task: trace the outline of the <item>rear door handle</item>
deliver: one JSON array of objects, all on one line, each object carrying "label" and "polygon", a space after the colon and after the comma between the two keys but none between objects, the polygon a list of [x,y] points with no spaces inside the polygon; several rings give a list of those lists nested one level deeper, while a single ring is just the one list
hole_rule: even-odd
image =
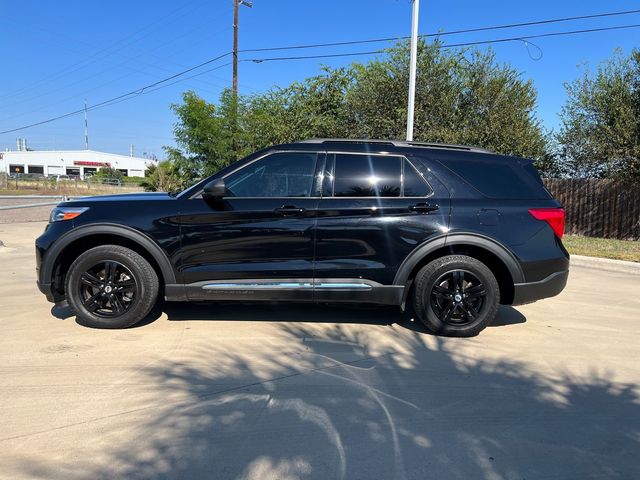
[{"label": "rear door handle", "polygon": [[275,209],[275,213],[282,215],[294,215],[301,214],[304,212],[304,208],[300,208],[292,205],[283,205],[283,206]]},{"label": "rear door handle", "polygon": [[426,203],[417,203],[419,204],[412,205],[408,207],[410,211],[416,212],[419,213],[426,213],[440,209],[438,208],[440,207],[436,204]]}]

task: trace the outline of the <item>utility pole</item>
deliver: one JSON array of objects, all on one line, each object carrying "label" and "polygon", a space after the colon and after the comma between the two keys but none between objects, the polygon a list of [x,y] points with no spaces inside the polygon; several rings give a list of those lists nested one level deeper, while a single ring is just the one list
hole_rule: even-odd
[{"label": "utility pole", "polygon": [[241,0],[233,0],[234,4],[233,42],[233,75],[232,88],[234,99],[238,94],[238,44],[239,2]]},{"label": "utility pole", "polygon": [[246,0],[233,0],[234,6],[234,21],[233,26],[234,30],[233,37],[233,76],[232,89],[234,97],[237,97],[238,93],[238,40],[239,18],[239,6],[242,5],[252,8],[254,4],[250,1]]},{"label": "utility pole", "polygon": [[85,149],[87,150],[89,149],[88,128],[87,107],[87,102],[85,98],[84,103],[84,124],[85,144]]},{"label": "utility pole", "polygon": [[413,139],[415,100],[416,79],[417,69],[417,54],[418,32],[419,0],[412,0],[412,29],[410,49],[410,70],[408,102],[407,119],[407,141],[412,141]]}]

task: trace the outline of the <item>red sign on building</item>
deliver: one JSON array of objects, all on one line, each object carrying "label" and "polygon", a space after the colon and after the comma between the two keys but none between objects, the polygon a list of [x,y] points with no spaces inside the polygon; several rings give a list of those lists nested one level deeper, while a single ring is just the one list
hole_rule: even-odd
[{"label": "red sign on building", "polygon": [[74,161],[74,165],[79,166],[101,167],[111,167],[110,163],[99,162],[83,161]]}]

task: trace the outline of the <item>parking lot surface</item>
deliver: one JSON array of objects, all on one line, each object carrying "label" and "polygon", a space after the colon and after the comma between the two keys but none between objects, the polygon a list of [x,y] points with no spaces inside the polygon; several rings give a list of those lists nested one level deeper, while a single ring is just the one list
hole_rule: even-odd
[{"label": "parking lot surface", "polygon": [[0,225],[0,311],[0,478],[93,479],[102,478],[393,479],[640,479],[640,275],[581,266],[572,268],[567,288],[560,296],[523,307],[502,307],[494,325],[473,339],[446,339],[432,336],[393,309],[289,305],[161,305],[145,325],[118,331],[86,329],[76,324],[69,311],[49,305],[35,286],[33,239],[44,229],[44,222]]}]

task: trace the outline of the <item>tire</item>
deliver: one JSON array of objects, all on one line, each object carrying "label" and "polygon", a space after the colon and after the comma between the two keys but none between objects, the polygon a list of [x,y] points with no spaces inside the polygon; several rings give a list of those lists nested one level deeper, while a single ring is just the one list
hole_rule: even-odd
[{"label": "tire", "polygon": [[495,276],[485,264],[474,258],[462,255],[450,255],[434,260],[422,268],[416,275],[414,294],[414,310],[419,320],[433,333],[445,336],[468,337],[475,336],[493,321],[499,306],[500,290]]},{"label": "tire", "polygon": [[77,321],[82,325],[93,328],[114,329],[130,327],[143,319],[151,310],[155,304],[159,289],[159,281],[156,272],[146,259],[131,249],[116,245],[104,245],[87,250],[74,261],[68,271],[66,281],[66,297],[70,307],[77,313]]}]

